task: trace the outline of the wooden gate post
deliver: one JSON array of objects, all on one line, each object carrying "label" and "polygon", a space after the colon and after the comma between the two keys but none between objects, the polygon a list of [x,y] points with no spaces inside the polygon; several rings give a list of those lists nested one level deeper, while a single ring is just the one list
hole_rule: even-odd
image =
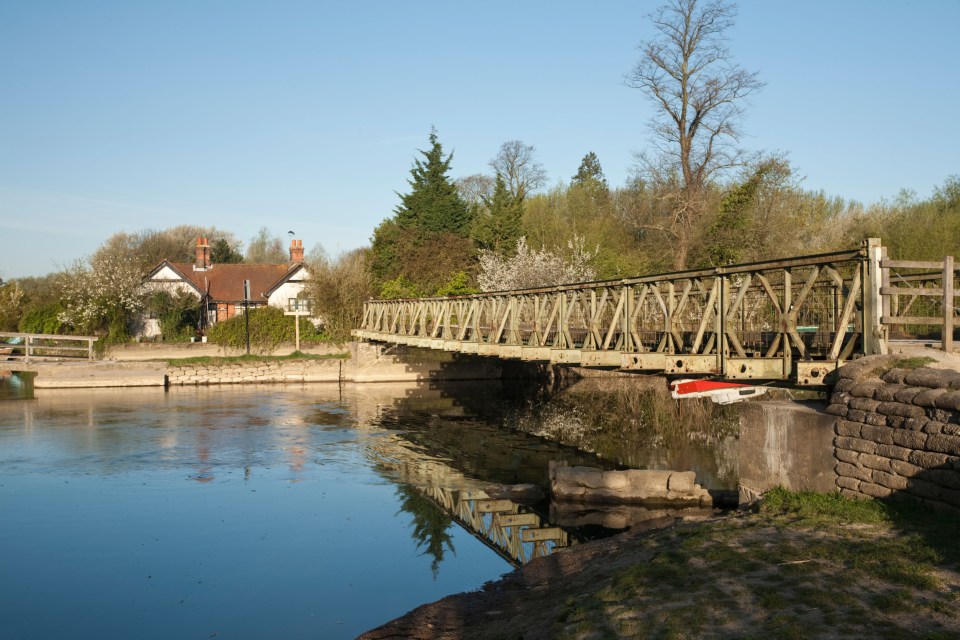
[{"label": "wooden gate post", "polygon": [[951,353],[953,349],[953,332],[955,311],[954,310],[954,289],[955,285],[954,272],[954,256],[946,256],[944,259],[942,284],[943,292],[943,318],[944,322],[942,334],[942,348],[946,353]]},{"label": "wooden gate post", "polygon": [[881,266],[883,249],[879,238],[868,238],[866,243],[867,259],[864,289],[863,330],[863,341],[865,355],[887,354],[887,343],[882,322],[883,305],[881,292],[881,288],[883,280]]}]

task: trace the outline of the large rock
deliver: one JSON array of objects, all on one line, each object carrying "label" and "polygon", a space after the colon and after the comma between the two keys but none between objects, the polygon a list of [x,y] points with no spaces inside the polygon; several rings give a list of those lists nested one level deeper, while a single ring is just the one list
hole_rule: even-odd
[{"label": "large rock", "polygon": [[697,505],[708,506],[712,504],[712,498],[707,490],[695,483],[695,472],[643,470],[610,471],[588,467],[572,467],[551,463],[550,470],[551,489],[554,500],[571,500],[583,502],[632,504],[683,505]]}]

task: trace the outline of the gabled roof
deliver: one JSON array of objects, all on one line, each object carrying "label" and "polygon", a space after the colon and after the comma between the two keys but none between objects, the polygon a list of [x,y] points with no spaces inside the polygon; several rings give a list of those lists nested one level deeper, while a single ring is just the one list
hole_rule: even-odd
[{"label": "gabled roof", "polygon": [[268,297],[273,294],[274,291],[287,282],[291,280],[293,276],[303,271],[304,267],[303,263],[298,262],[290,267],[285,275],[272,286],[264,292],[264,296]]},{"label": "gabled roof", "polygon": [[250,280],[251,301],[266,303],[271,292],[302,269],[302,262],[293,265],[281,264],[216,264],[206,270],[196,272],[193,263],[176,263],[165,260],[147,275],[146,280],[150,280],[166,266],[170,268],[202,295],[207,293],[211,301],[236,303],[243,301],[243,280]]}]

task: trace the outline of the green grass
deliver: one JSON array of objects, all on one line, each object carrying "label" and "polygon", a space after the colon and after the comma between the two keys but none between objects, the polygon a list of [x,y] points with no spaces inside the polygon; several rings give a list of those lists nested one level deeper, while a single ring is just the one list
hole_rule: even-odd
[{"label": "green grass", "polygon": [[936,360],[932,358],[924,356],[914,356],[916,357],[899,358],[894,361],[891,366],[894,368],[911,369],[917,369],[936,362]]},{"label": "green grass", "polygon": [[663,531],[644,541],[638,555],[648,558],[616,571],[589,597],[568,601],[562,617],[567,625],[576,625],[576,637],[602,637],[614,628],[622,638],[744,637],[745,627],[750,637],[809,638],[835,634],[839,637],[937,638],[955,631],[960,590],[942,581],[938,570],[960,570],[960,557],[955,540],[960,527],[960,517],[895,502],[852,500],[836,494],[796,493],[781,488],[768,492],[754,513],[739,513],[727,519]]},{"label": "green grass", "polygon": [[202,356],[187,358],[179,358],[163,359],[171,366],[184,366],[193,365],[216,366],[225,364],[242,363],[276,362],[291,361],[314,360],[345,359],[349,358],[349,353],[321,354],[323,355],[296,352],[283,356],[271,356],[251,354],[247,355],[216,357],[218,356]]}]

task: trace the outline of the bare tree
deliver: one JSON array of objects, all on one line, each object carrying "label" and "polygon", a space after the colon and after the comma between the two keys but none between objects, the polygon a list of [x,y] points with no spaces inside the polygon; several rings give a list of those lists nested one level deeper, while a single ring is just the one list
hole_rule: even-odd
[{"label": "bare tree", "polygon": [[531,145],[525,145],[521,140],[511,140],[502,144],[498,153],[489,163],[496,173],[502,175],[511,194],[522,201],[531,192],[543,186],[546,182],[547,177],[542,165],[535,158],[535,147]]},{"label": "bare tree", "polygon": [[491,198],[493,194],[495,182],[495,177],[483,174],[475,174],[459,178],[455,182],[456,188],[461,198],[470,206],[482,206],[485,199]]},{"label": "bare tree", "polygon": [[705,187],[724,171],[742,164],[742,155],[735,145],[741,135],[740,124],[746,98],[763,86],[756,73],[746,71],[732,62],[725,33],[734,23],[737,8],[720,0],[671,0],[650,16],[658,35],[640,46],[641,58],[626,79],[628,86],[642,90],[658,109],[650,124],[655,138],[652,151],[638,155],[641,173],[652,184],[671,187],[671,218],[659,228],[676,240],[675,268],[686,267],[692,232],[703,213],[702,195]]}]

